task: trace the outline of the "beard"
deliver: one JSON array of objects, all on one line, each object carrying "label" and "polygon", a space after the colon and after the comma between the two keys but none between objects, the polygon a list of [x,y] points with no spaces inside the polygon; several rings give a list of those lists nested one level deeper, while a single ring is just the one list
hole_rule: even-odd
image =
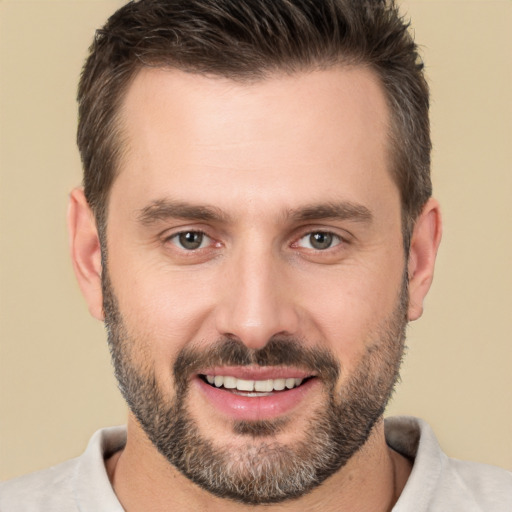
[{"label": "beard", "polygon": [[[407,303],[407,283],[405,279],[394,311],[373,333],[356,370],[340,391],[335,391],[342,368],[333,354],[324,348],[310,348],[301,339],[285,336],[272,337],[262,349],[250,350],[236,337],[222,337],[206,348],[187,346],[180,351],[173,365],[174,393],[171,397],[161,389],[152,366],[136,363],[132,354],[142,342],[130,334],[120,312],[105,265],[102,279],[105,321],[115,374],[123,397],[150,440],[167,461],[198,486],[216,496],[251,505],[277,503],[304,496],[345,465],[370,437],[373,428],[382,416],[399,376],[399,369],[404,349]],[[245,365],[274,366],[292,366],[312,373],[323,382],[325,400],[312,411],[301,440],[288,444],[277,442],[276,434],[288,428],[293,431],[293,421],[285,418],[261,421],[233,421],[232,434],[246,439],[243,445],[219,445],[205,437],[206,425],[199,425],[188,410],[190,380],[200,368]]]}]

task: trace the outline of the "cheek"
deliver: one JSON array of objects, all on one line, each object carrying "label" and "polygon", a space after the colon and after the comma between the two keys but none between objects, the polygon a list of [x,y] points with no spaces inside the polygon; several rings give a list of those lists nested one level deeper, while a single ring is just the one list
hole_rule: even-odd
[{"label": "cheek", "polygon": [[[169,366],[173,364],[180,350],[192,341],[206,339],[208,330],[211,336],[209,321],[213,301],[209,291],[211,278],[203,276],[200,282],[197,273],[163,270],[154,265],[149,264],[142,267],[138,261],[130,265],[112,265],[111,279],[125,326],[130,336],[140,348],[141,357],[152,366],[158,374],[169,374]],[[129,266],[130,272],[125,271]]]},{"label": "cheek", "polygon": [[308,314],[310,334],[305,336],[315,343],[318,334],[326,347],[332,351],[348,373],[355,368],[368,348],[379,340],[379,336],[398,306],[402,282],[402,270],[399,266],[390,264],[386,269],[362,266],[346,267],[322,279],[317,275],[311,286],[305,286],[300,294],[303,298],[302,307]]}]

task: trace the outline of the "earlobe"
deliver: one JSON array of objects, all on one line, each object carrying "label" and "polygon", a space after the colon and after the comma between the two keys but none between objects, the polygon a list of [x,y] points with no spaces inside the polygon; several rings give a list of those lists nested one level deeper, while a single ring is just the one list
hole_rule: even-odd
[{"label": "earlobe", "polygon": [[410,321],[418,319],[422,315],[423,309],[423,301],[432,283],[437,252],[441,240],[442,232],[442,224],[439,204],[436,200],[430,199],[425,205],[415,224],[412,232],[408,264],[409,288],[409,297],[408,318]]},{"label": "earlobe", "polygon": [[82,188],[76,188],[71,192],[68,210],[68,224],[70,251],[74,269],[79,285],[88,305],[91,315],[99,320],[103,320],[103,303],[101,283],[101,274],[102,270],[100,241],[94,216],[86,199]]}]

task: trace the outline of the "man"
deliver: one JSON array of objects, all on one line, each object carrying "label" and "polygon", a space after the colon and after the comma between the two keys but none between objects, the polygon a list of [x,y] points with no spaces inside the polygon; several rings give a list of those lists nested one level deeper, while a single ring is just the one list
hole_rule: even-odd
[{"label": "man", "polygon": [[382,415],[398,375],[407,321],[420,317],[442,231],[438,204],[431,198],[428,92],[415,46],[394,5],[380,1],[145,0],[122,7],[97,34],[79,88],[80,115],[78,141],[84,165],[84,188],[72,192],[69,219],[74,269],[92,315],[105,322],[116,375],[130,410],[127,429],[105,429],[95,435],[83,457],[3,485],[0,496],[0,510],[258,510],[479,510],[506,511],[512,506],[512,475],[499,469],[451,460],[441,452],[428,425],[412,418],[383,420]]}]

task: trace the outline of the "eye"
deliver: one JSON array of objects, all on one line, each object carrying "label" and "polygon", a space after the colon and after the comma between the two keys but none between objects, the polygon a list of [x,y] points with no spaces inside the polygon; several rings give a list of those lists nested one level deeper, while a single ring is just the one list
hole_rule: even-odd
[{"label": "eye", "polygon": [[338,236],[332,233],[328,232],[320,231],[309,233],[298,240],[297,245],[304,248],[322,251],[328,249],[337,245],[341,243],[342,239]]},{"label": "eye", "polygon": [[188,251],[192,251],[206,247],[211,244],[212,240],[204,233],[200,231],[185,231],[176,234],[169,238],[170,241],[180,249],[184,249]]}]

